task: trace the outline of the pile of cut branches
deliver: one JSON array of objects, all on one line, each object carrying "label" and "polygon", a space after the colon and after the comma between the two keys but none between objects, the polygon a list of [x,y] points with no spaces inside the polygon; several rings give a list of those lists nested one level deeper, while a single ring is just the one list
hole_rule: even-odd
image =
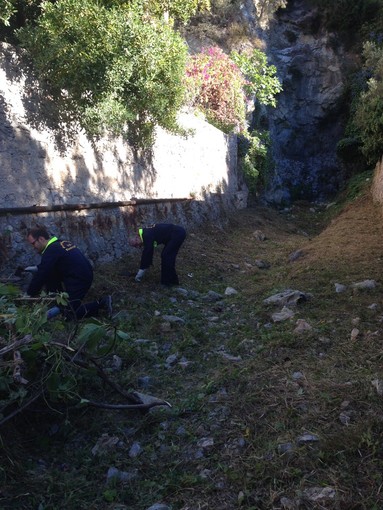
[{"label": "pile of cut branches", "polygon": [[[28,408],[39,399],[44,400],[49,407],[56,403],[72,405],[89,405],[109,409],[128,409],[145,411],[156,405],[170,405],[165,401],[123,389],[112,379],[103,366],[118,348],[119,342],[127,339],[127,334],[114,326],[96,319],[79,322],[47,321],[47,308],[52,302],[52,297],[44,297],[35,299],[19,297],[19,289],[12,285],[0,284],[0,315],[0,426]],[[96,379],[103,381],[122,402],[105,403],[96,401],[85,395],[85,389],[89,387],[89,379]]]}]

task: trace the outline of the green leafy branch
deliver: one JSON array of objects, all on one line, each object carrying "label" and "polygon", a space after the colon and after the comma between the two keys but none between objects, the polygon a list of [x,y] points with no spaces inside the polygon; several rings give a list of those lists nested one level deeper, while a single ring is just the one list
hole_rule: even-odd
[{"label": "green leafy branch", "polygon": [[[32,301],[17,301],[18,289],[10,285],[2,285],[0,303],[0,425],[4,424],[33,404],[36,400],[43,398],[49,407],[55,407],[55,403],[59,402],[68,405],[80,404],[110,408],[146,410],[156,405],[170,405],[159,399],[144,402],[134,391],[124,391],[107,374],[100,363],[115,349],[120,341],[126,341],[127,334],[111,325],[95,319],[81,323],[66,324],[58,320],[48,322],[46,298]],[[100,379],[125,399],[123,403],[117,404],[99,403],[85,396],[93,378]],[[58,296],[61,301],[65,304],[65,296]]]}]

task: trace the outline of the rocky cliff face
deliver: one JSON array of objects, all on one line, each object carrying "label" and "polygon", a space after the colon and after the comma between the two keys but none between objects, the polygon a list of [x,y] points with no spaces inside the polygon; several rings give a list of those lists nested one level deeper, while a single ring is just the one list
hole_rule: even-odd
[{"label": "rocky cliff face", "polygon": [[277,109],[268,109],[265,113],[263,121],[267,123],[271,133],[272,147],[273,169],[270,173],[265,194],[266,201],[277,203],[287,203],[295,199],[325,200],[338,191],[342,184],[344,177],[341,164],[336,155],[336,146],[343,133],[344,125],[344,113],[346,109],[344,92],[347,72],[352,64],[352,60],[347,54],[335,35],[327,32],[322,26],[319,13],[310,6],[308,0],[290,0],[286,9],[280,9],[267,29],[262,31],[261,36],[265,42],[265,50],[271,62],[277,67],[278,75],[283,85],[283,92],[279,95]]},{"label": "rocky cliff face", "polygon": [[[260,0],[243,0],[240,9],[230,14],[232,18],[225,23],[221,20],[211,19],[212,28],[206,31],[206,23],[201,29],[188,32],[186,36],[191,52],[199,51],[203,46],[218,45],[230,52],[233,48],[239,50],[249,46],[261,48],[267,55],[269,63],[276,66],[278,76],[283,86],[283,92],[279,94],[277,108],[256,108],[252,124],[269,130],[272,144],[270,169],[263,197],[267,202],[282,204],[299,199],[314,201],[326,201],[341,188],[345,177],[345,171],[336,154],[337,143],[343,136],[348,106],[345,91],[348,74],[355,64],[354,57],[345,50],[337,34],[329,33],[322,22],[321,13],[314,9],[309,0],[289,0],[285,2],[286,7],[278,10],[273,16],[262,8],[265,4]],[[240,35],[233,37],[234,26],[247,27],[237,31]]]}]

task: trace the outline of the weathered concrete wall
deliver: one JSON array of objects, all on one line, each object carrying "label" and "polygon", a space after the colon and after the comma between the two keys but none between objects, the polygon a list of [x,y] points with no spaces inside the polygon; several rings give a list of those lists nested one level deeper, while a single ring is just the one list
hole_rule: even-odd
[{"label": "weathered concrete wall", "polygon": [[84,134],[71,133],[70,127],[62,122],[53,102],[45,94],[12,45],[0,44],[0,208],[119,201],[129,201],[132,197],[164,199],[175,198],[193,198],[193,202],[165,203],[160,205],[90,210],[75,212],[53,212],[34,215],[0,214],[0,249],[2,268],[8,267],[10,262],[30,260],[30,253],[24,243],[25,229],[36,224],[45,225],[53,232],[70,238],[86,251],[93,261],[106,261],[120,256],[127,251],[127,227],[134,228],[139,224],[160,221],[175,221],[190,229],[207,220],[222,221],[229,210],[246,206],[247,189],[237,172],[237,148],[235,136],[228,136],[192,114],[180,114],[180,124],[193,132],[186,139],[158,130],[155,146],[150,154],[137,153],[122,139],[103,139],[93,144]]}]

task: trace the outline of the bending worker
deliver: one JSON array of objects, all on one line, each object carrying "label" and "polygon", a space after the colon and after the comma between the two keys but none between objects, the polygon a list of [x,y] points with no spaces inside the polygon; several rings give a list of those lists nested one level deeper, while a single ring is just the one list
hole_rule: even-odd
[{"label": "bending worker", "polygon": [[[68,319],[73,318],[79,319],[97,315],[100,308],[105,308],[110,316],[112,312],[111,305],[111,296],[106,296],[100,300],[85,304],[81,303],[93,283],[93,269],[91,263],[76,246],[69,241],[63,240],[50,236],[46,229],[42,228],[29,229],[27,236],[27,240],[37,253],[41,254],[41,260],[27,290],[27,294],[31,296],[37,296],[44,287],[47,292],[66,292],[69,296],[67,305],[61,310]],[[48,319],[57,314],[57,306],[48,311]]]},{"label": "bending worker", "polygon": [[152,265],[154,252],[154,248],[158,245],[163,244],[164,246],[161,253],[161,284],[168,286],[180,284],[175,268],[176,258],[179,250],[186,237],[186,230],[181,226],[171,224],[159,223],[147,228],[140,228],[138,232],[129,242],[131,246],[139,247],[143,247],[141,259],[140,268],[136,275],[135,280],[140,282],[146,270]]}]

